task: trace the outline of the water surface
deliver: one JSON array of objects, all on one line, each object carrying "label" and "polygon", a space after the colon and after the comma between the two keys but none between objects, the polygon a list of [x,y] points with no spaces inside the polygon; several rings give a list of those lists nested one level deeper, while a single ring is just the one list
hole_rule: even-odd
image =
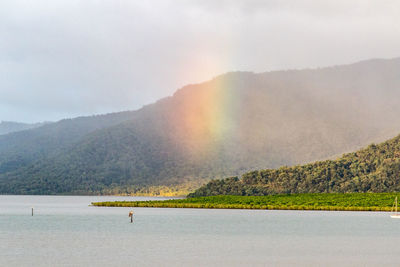
[{"label": "water surface", "polygon": [[[128,215],[131,208],[90,207],[91,201],[130,200],[143,200],[152,198],[72,196],[0,196],[0,266],[190,266],[380,266],[399,266],[400,258],[400,220],[391,219],[388,213],[368,212],[283,211],[243,210],[171,209],[149,208],[134,208],[135,220],[131,225]],[[34,206],[34,217],[31,216],[31,206]]]}]

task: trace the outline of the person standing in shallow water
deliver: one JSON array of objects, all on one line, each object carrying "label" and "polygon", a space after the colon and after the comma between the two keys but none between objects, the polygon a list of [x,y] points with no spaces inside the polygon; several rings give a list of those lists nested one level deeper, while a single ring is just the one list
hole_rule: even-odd
[{"label": "person standing in shallow water", "polygon": [[129,216],[131,219],[131,223],[133,223],[133,214],[134,214],[133,210],[129,212]]}]

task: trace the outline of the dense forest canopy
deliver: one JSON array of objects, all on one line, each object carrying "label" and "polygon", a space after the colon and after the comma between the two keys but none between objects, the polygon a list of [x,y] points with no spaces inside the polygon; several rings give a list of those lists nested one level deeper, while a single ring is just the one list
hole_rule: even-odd
[{"label": "dense forest canopy", "polygon": [[397,137],[388,141],[378,145],[372,144],[366,148],[353,153],[345,154],[340,159],[332,160],[318,161],[318,162],[290,167],[283,167],[276,169],[257,170],[243,174],[241,178],[235,177],[228,178],[221,180],[214,180],[203,186],[190,195],[191,197],[221,195],[243,195],[245,196],[296,193],[331,193],[368,192],[400,192],[400,136]]}]

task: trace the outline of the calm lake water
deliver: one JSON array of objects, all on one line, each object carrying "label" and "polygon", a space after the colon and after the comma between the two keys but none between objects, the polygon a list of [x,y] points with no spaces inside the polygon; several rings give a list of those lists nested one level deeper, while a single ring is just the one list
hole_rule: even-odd
[{"label": "calm lake water", "polygon": [[[279,211],[244,210],[170,209],[148,208],[134,208],[135,218],[131,225],[128,215],[131,208],[120,208],[92,207],[88,205],[93,201],[148,199],[152,198],[71,196],[0,196],[0,266],[173,266],[364,266],[400,266],[400,220],[391,219],[388,213],[364,212]],[[31,216],[32,205],[35,215]]]}]

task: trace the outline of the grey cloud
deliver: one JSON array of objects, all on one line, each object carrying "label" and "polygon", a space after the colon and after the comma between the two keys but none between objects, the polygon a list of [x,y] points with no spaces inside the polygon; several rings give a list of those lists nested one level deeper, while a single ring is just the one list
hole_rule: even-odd
[{"label": "grey cloud", "polygon": [[400,56],[400,3],[396,1],[227,1],[196,1],[192,0],[158,1],[64,1],[21,1],[3,0],[0,4],[0,120],[39,121],[137,108],[172,93],[185,84],[203,81],[225,72],[239,70],[260,72],[279,69],[314,67],[347,63],[364,59],[380,57],[387,58]]}]

